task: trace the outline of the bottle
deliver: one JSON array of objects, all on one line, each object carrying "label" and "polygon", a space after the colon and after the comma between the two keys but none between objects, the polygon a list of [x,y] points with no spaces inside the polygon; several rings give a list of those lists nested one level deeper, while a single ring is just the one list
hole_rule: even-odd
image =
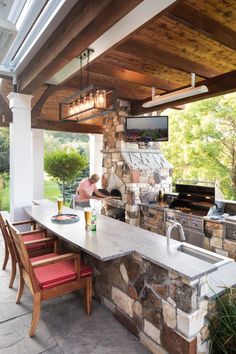
[{"label": "bottle", "polygon": [[91,231],[96,231],[97,221],[97,217],[95,209],[93,209],[92,214],[91,221],[91,225],[90,227]]},{"label": "bottle", "polygon": [[163,191],[159,190],[158,197],[158,202],[161,203],[162,201],[162,192]]}]

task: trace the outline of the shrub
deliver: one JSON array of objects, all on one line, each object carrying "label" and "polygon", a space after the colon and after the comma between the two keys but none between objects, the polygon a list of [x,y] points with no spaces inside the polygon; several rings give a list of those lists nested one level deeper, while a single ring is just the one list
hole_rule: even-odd
[{"label": "shrub", "polygon": [[62,188],[62,192],[64,201],[65,201],[65,185],[77,179],[82,172],[87,166],[88,164],[86,156],[75,151],[71,150],[70,151],[64,150],[59,150],[55,151],[52,151],[45,154],[45,170],[57,183],[61,184]]},{"label": "shrub", "polygon": [[217,310],[215,316],[211,319],[210,324],[210,353],[215,354],[236,354],[236,289],[229,288],[226,293],[221,297],[217,297]]}]

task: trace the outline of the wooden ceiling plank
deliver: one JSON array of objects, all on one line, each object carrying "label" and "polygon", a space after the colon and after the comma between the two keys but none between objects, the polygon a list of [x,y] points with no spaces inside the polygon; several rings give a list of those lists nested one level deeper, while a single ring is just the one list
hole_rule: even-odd
[{"label": "wooden ceiling plank", "polygon": [[227,27],[209,16],[200,11],[197,11],[195,7],[183,2],[182,7],[176,7],[172,8],[169,14],[170,17],[188,27],[203,34],[221,44],[234,50],[236,50],[236,42],[235,40],[236,36],[236,32]]},{"label": "wooden ceiling plank", "polygon": [[197,75],[205,78],[214,77],[220,73],[212,69],[201,63],[197,63],[169,52],[163,50],[159,48],[155,48],[140,41],[132,39],[129,39],[118,47],[118,50],[127,53],[131,53],[131,54],[140,58],[145,57],[151,60],[155,59],[158,63],[181,71],[189,73],[193,72]]},{"label": "wooden ceiling plank", "polygon": [[210,16],[218,22],[219,22],[228,27],[236,31],[236,22],[235,9],[236,9],[234,0],[215,1],[209,0],[197,0],[199,1],[193,0],[187,0],[186,2],[190,4],[196,8],[198,10]]},{"label": "wooden ceiling plank", "polygon": [[141,41],[152,47],[159,48],[197,63],[202,63],[207,67],[218,72],[219,75],[236,69],[236,52],[230,48],[226,47],[203,34],[182,24],[182,23],[167,16],[163,16],[157,21],[149,25],[137,34],[133,38]]},{"label": "wooden ceiling plank", "polygon": [[[134,99],[139,99],[138,100],[146,97],[150,95],[151,91],[151,89],[147,87],[133,83],[129,82],[124,82],[113,77],[109,77],[99,73],[90,73],[90,82],[94,83],[95,85],[105,89],[116,89],[117,95],[119,98]],[[79,80],[75,77],[74,77],[69,81],[62,87],[65,88],[69,85],[68,87],[76,87],[74,88],[78,90],[79,86]],[[158,93],[162,93],[164,91],[158,90],[157,91]]]},{"label": "wooden ceiling plank", "polygon": [[[150,59],[145,57],[139,58],[130,54],[113,49],[108,53],[110,54],[105,56],[105,61],[113,64],[114,65],[119,65],[130,70],[132,70],[166,80],[173,88],[171,89],[175,89],[181,86],[189,84],[189,73],[185,73],[185,72],[170,68],[164,65],[158,64],[154,58]],[[201,81],[203,79],[196,77],[196,81],[197,80]]]},{"label": "wooden ceiling plank", "polygon": [[138,102],[133,102],[131,105],[131,110],[133,115],[141,114],[151,112],[156,110],[170,108],[174,106],[181,105],[202,100],[205,99],[229,93],[236,91],[236,70],[231,72],[223,74],[213,78],[205,80],[200,83],[203,85],[207,85],[209,92],[194,96],[177,100],[171,103],[167,103],[150,108],[146,109],[141,106],[146,101],[151,100],[151,97],[145,100]]},{"label": "wooden ceiling plank", "polygon": [[50,38],[39,51],[35,58],[21,74],[19,78],[19,91],[25,93],[31,93],[40,85],[48,80],[71,60],[86,49],[90,44],[128,12],[138,4],[142,0],[132,0],[128,1],[124,0],[119,1],[105,0],[95,1],[97,0],[80,0],[78,3],[67,16],[63,22],[54,32]]},{"label": "wooden ceiling plank", "polygon": [[110,77],[123,81],[125,81],[149,87],[153,87],[157,88],[161,90],[168,91],[172,90],[180,86],[172,84],[166,80],[160,79],[153,76],[134,71],[135,70],[129,70],[119,66],[110,64],[108,62],[96,61],[90,67],[90,72],[99,73],[104,75]]}]

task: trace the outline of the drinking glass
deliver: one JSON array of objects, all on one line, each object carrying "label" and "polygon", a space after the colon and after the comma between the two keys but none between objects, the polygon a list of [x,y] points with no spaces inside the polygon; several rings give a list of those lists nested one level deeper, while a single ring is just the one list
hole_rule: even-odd
[{"label": "drinking glass", "polygon": [[89,227],[91,224],[91,218],[92,212],[91,208],[84,208],[84,212],[85,222],[86,227]]},{"label": "drinking glass", "polygon": [[57,200],[58,214],[62,214],[63,204],[63,198],[58,198]]}]

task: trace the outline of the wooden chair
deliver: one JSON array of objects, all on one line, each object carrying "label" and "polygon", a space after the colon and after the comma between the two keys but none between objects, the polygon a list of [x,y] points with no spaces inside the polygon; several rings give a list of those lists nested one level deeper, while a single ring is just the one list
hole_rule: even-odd
[{"label": "wooden chair", "polygon": [[[23,242],[26,244],[26,248],[30,255],[30,257],[39,255],[53,251],[54,244],[52,241],[52,237],[48,238],[46,229],[40,229],[36,230],[36,223],[32,219],[28,221],[21,221],[13,223],[14,226],[26,225],[28,224],[33,226],[33,230],[22,233]],[[12,243],[9,232],[6,225],[6,221],[0,212],[0,228],[2,232],[5,248],[5,254],[2,269],[5,270],[9,259],[9,254],[11,257],[11,261],[12,265],[11,270],[11,275],[9,284],[9,288],[12,288],[16,274],[16,266],[17,260]],[[56,248],[54,251],[58,252],[58,244],[56,244]],[[37,241],[43,239],[48,243],[42,242]]]},{"label": "wooden chair", "polygon": [[41,301],[48,299],[83,288],[85,292],[85,312],[89,315],[91,314],[92,306],[92,269],[88,266],[80,261],[80,254],[70,253],[60,255],[57,253],[52,253],[36,257],[30,258],[28,254],[21,234],[7,221],[10,232],[13,239],[20,271],[20,284],[17,296],[16,303],[19,303],[23,293],[24,285],[26,283],[33,296],[33,309],[32,320],[29,332],[30,337],[34,336],[40,316]]}]

